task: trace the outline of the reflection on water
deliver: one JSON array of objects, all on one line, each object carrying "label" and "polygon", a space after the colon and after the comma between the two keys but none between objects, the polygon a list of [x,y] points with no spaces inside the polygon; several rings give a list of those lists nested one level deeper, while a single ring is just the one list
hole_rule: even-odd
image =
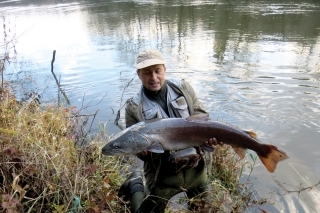
[{"label": "reflection on water", "polygon": [[[275,203],[265,208],[273,212],[320,212],[319,187],[314,187],[311,191],[299,193],[289,193],[283,196],[276,181],[287,184],[288,190],[294,191],[318,183],[320,178],[320,169],[316,161],[320,156],[317,145],[320,134],[319,118],[320,106],[319,91],[320,69],[320,3],[310,0],[285,2],[264,0],[255,2],[249,1],[182,1],[154,0],[136,1],[86,0],[82,1],[60,0],[11,0],[0,2],[0,12],[10,33],[17,36],[16,47],[19,64],[11,64],[6,73],[7,78],[14,80],[17,75],[21,77],[36,76],[36,80],[20,86],[44,90],[42,96],[48,99],[57,97],[57,88],[50,72],[50,64],[53,49],[57,51],[54,70],[73,105],[91,104],[85,111],[94,112],[99,108],[99,122],[113,121],[116,117],[115,112],[123,105],[125,100],[133,95],[139,89],[139,80],[135,76],[135,57],[140,50],[147,48],[157,48],[163,52],[167,63],[167,76],[187,79],[194,87],[199,97],[214,120],[222,120],[245,129],[254,129],[262,141],[275,144],[287,152],[291,159],[280,164],[274,175],[267,174],[262,165],[257,165],[251,178],[262,197],[266,197]],[[127,83],[134,78],[127,89]]]}]

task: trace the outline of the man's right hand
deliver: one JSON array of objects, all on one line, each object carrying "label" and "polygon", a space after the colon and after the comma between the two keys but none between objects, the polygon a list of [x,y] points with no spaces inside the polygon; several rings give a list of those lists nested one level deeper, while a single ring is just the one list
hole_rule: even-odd
[{"label": "man's right hand", "polygon": [[185,170],[196,167],[198,164],[201,158],[201,154],[197,152],[197,149],[192,147],[177,151],[171,154],[168,159],[171,163],[176,164],[176,170],[179,171]]}]

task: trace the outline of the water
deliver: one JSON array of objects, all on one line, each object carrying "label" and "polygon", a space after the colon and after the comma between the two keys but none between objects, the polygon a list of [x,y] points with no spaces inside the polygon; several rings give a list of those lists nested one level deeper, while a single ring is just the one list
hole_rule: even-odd
[{"label": "water", "polygon": [[[320,59],[320,2],[308,0],[272,1],[225,1],[221,0],[209,1],[137,1],[85,0],[81,1],[61,0],[42,1],[30,0],[9,0],[0,2],[1,26],[5,23],[9,38],[16,37],[17,63],[11,63],[6,70],[6,78],[13,81],[18,77],[27,81],[16,88],[20,91],[32,89],[41,94],[43,102],[57,98],[58,89],[51,72],[52,51],[56,50],[54,71],[71,104],[83,109],[83,114],[91,114],[99,110],[94,126],[115,120],[117,111],[121,108],[120,124],[124,123],[124,112],[122,107],[126,99],[130,97],[138,90],[140,83],[135,73],[135,59],[138,52],[146,48],[156,48],[163,52],[167,65],[167,77],[182,77],[192,84],[200,99],[213,120],[221,120],[245,129],[254,129],[261,141],[271,143],[286,151],[291,158],[279,164],[275,173],[271,174],[258,162],[250,178],[261,197],[268,199],[272,204],[266,204],[261,207],[270,212],[320,212],[320,193],[318,185],[300,193],[294,192],[319,183],[320,175],[318,142],[320,137],[319,115],[320,111]],[[287,193],[279,188],[279,183],[286,187]],[[252,208],[250,212],[259,212],[259,208]],[[4,40],[4,34],[0,33],[0,42]]]}]

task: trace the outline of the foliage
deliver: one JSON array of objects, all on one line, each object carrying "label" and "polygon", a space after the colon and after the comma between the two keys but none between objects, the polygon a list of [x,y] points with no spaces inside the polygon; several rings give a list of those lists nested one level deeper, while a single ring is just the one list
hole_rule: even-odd
[{"label": "foliage", "polygon": [[15,61],[17,53],[15,46],[16,42],[16,35],[13,30],[13,34],[11,29],[10,28],[10,22],[7,22],[5,17],[3,17],[3,42],[2,44],[0,40],[0,48],[1,46],[0,53],[0,74],[1,78],[0,85],[0,92],[4,85],[4,71],[7,65],[8,65],[14,61]]},{"label": "foliage", "polygon": [[122,159],[101,156],[101,143],[91,143],[88,147],[75,148],[74,123],[71,118],[73,111],[66,108],[60,108],[53,106],[42,108],[34,101],[23,103],[18,102],[7,86],[1,92],[0,113],[0,182],[0,199],[1,203],[0,212],[77,212],[81,211],[98,212],[103,209],[110,209],[114,212],[123,212],[121,202],[116,196],[116,192],[122,181],[119,168]]}]

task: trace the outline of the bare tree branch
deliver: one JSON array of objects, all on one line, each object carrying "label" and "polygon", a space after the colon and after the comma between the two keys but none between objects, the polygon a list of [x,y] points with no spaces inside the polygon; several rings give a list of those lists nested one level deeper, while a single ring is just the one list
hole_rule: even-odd
[{"label": "bare tree branch", "polygon": [[129,87],[130,83],[134,80],[135,77],[133,77],[127,84],[124,88],[121,96],[120,103],[120,107],[118,111],[117,110],[117,115],[115,120],[114,123],[115,124],[118,126],[118,122],[120,118],[120,110],[126,105],[124,104],[121,106],[125,90]]}]

